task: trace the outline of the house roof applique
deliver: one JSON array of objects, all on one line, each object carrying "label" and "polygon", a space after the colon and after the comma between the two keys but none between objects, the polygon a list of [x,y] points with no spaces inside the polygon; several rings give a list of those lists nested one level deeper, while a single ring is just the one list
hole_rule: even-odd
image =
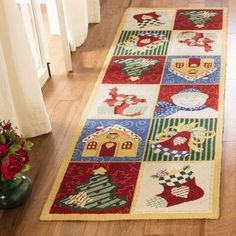
[{"label": "house roof applique", "polygon": [[87,142],[87,141],[97,137],[100,136],[100,135],[110,131],[113,130],[121,131],[122,133],[126,134],[132,138],[138,141],[140,141],[143,139],[138,135],[136,134],[132,131],[120,125],[114,124],[116,125],[109,126],[105,128],[102,127],[97,131],[83,139],[83,142]]}]

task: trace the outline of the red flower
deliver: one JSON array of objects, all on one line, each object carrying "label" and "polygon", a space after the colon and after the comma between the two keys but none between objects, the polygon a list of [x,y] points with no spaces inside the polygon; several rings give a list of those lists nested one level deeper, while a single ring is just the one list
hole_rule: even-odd
[{"label": "red flower", "polygon": [[17,155],[19,155],[24,164],[27,164],[29,162],[29,158],[28,153],[23,149],[19,149],[21,150],[17,151]]},{"label": "red flower", "polygon": [[10,155],[6,158],[8,159],[4,161],[1,166],[1,172],[5,180],[11,180],[15,175],[21,171],[22,167],[22,165],[19,159],[12,155]]},{"label": "red flower", "polygon": [[6,153],[8,149],[7,145],[1,144],[0,145],[0,154],[5,154]]},{"label": "red flower", "polygon": [[4,125],[3,128],[5,130],[10,130],[12,128],[10,123],[8,123]]}]

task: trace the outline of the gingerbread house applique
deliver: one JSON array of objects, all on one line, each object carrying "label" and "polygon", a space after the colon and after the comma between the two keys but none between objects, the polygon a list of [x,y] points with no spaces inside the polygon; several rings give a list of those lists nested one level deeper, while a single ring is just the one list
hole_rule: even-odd
[{"label": "gingerbread house applique", "polygon": [[116,124],[105,128],[101,127],[97,127],[96,132],[90,135],[83,139],[84,145],[82,156],[85,157],[92,157],[90,156],[99,157],[136,157],[138,149],[139,143],[142,140],[141,137],[136,134],[132,131],[120,125]]},{"label": "gingerbread house applique", "polygon": [[169,71],[187,80],[191,81],[195,81],[199,79],[208,79],[209,75],[216,71],[216,69],[214,65],[214,59],[208,58],[180,58],[176,59],[172,59]]}]

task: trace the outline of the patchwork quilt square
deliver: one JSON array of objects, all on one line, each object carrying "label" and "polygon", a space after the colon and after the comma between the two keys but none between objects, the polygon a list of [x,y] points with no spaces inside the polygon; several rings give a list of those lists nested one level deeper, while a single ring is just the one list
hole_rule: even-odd
[{"label": "patchwork quilt square", "polygon": [[221,55],[221,40],[222,36],[220,31],[212,30],[213,31],[206,30],[208,31],[198,30],[184,30],[180,31],[173,31],[172,36],[172,41],[169,47],[168,55],[213,55],[218,56],[216,55]]},{"label": "patchwork quilt square", "polygon": [[151,163],[143,163],[138,189],[138,194],[136,194],[135,204],[133,205],[132,212],[136,213],[141,213],[146,212],[150,213],[171,212],[177,212],[182,213],[187,211],[196,212],[204,212],[209,211],[212,206],[210,199],[212,179],[212,174],[214,170],[212,162],[173,162],[171,166],[168,162]]},{"label": "patchwork quilt square", "polygon": [[120,214],[129,213],[136,184],[136,182],[140,166],[140,163],[101,163],[103,164],[95,163],[70,163],[64,177],[54,202],[50,210],[50,213],[63,214],[70,214],[74,213],[85,214],[89,212],[91,214],[99,214],[118,213]]},{"label": "patchwork quilt square", "polygon": [[222,29],[223,15],[223,10],[221,9],[187,9],[189,10],[182,9],[177,10],[177,11],[174,28],[176,30],[200,30],[198,29],[207,30],[220,30]]},{"label": "patchwork quilt square", "polygon": [[154,114],[154,118],[218,118],[218,103],[219,85],[177,85],[179,86],[173,85],[162,85],[160,89],[158,100],[156,104],[156,108]]},{"label": "patchwork quilt square", "polygon": [[166,55],[170,37],[171,31],[122,31],[118,42],[115,49],[114,55],[118,56],[119,55],[137,55],[141,56],[148,55],[156,55],[154,56],[162,55]]},{"label": "patchwork quilt square", "polygon": [[[122,118],[126,119],[139,118],[151,118],[153,113],[159,89],[159,85],[133,85],[129,86],[116,84],[109,85],[103,84],[98,92],[93,104],[89,116],[91,118],[108,118],[113,119]],[[143,92],[146,90],[150,91],[147,93]]]},{"label": "patchwork quilt square", "polygon": [[144,119],[122,120],[108,120],[102,119],[100,120],[87,120],[81,134],[76,144],[72,157],[72,161],[89,162],[113,162],[141,161],[146,140],[149,128],[150,121]]},{"label": "patchwork quilt square", "polygon": [[150,125],[149,137],[147,143],[146,150],[143,157],[143,161],[189,161],[187,160],[195,161],[199,161],[214,160],[215,154],[215,140],[217,123],[217,119],[175,119],[164,118],[160,119],[153,119]]},{"label": "patchwork quilt square", "polygon": [[218,84],[220,79],[221,57],[217,56],[169,56],[167,58],[163,77],[161,83],[164,84]]},{"label": "patchwork quilt square", "polygon": [[138,9],[131,12],[133,13],[130,12],[127,17],[124,27],[125,30],[172,30],[173,28],[174,21],[175,17],[175,10],[169,10],[143,9]]},{"label": "patchwork quilt square", "polygon": [[102,83],[115,84],[159,84],[161,79],[162,74],[165,61],[165,56],[114,56],[111,60],[108,67]]}]

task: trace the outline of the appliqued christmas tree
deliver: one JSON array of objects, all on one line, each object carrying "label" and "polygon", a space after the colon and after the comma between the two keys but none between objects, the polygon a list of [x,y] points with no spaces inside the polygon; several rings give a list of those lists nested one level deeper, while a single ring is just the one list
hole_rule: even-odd
[{"label": "appliqued christmas tree", "polygon": [[181,169],[174,169],[168,172],[167,170],[160,171],[156,174],[151,177],[157,178],[159,184],[163,186],[163,192],[154,196],[147,200],[147,206],[154,208],[164,208],[169,207],[187,202],[196,200],[201,198],[204,194],[203,189],[196,184],[196,182],[193,171],[191,171],[191,166],[185,166]]},{"label": "appliqued christmas tree", "polygon": [[156,137],[156,141],[153,141],[151,146],[154,152],[160,154],[178,158],[182,157],[186,157],[190,155],[190,150],[197,152],[203,152],[203,148],[200,146],[206,141],[204,140],[212,138],[216,135],[214,131],[209,131],[205,128],[200,126],[197,123],[193,122],[189,124],[182,123],[177,126],[172,126],[165,129],[163,133],[158,133]]},{"label": "appliqued christmas tree", "polygon": [[160,60],[148,58],[125,58],[123,59],[118,59],[113,61],[113,63],[122,65],[121,71],[125,73],[125,75],[129,77],[129,80],[134,81],[139,80],[142,75],[146,72],[151,70],[154,67],[152,66],[160,63]]},{"label": "appliqued christmas tree", "polygon": [[76,188],[77,193],[69,196],[61,200],[60,202],[63,206],[71,208],[75,210],[82,210],[80,209],[89,210],[101,210],[114,208],[118,208],[127,204],[127,200],[123,199],[123,198],[118,196],[113,193],[117,186],[111,181],[111,177],[105,173],[108,171],[102,167],[101,167],[93,171],[93,175],[88,178],[87,183],[78,185]]},{"label": "appliqued christmas tree", "polygon": [[160,20],[159,18],[162,17],[155,12],[150,12],[148,13],[143,13],[134,15],[133,18],[136,20],[138,25],[140,29],[144,28],[149,25],[159,26],[159,25],[163,24]]},{"label": "appliqued christmas tree", "polygon": [[208,22],[213,19],[213,17],[217,16],[220,13],[212,11],[201,10],[195,11],[197,10],[193,10],[191,11],[185,11],[180,13],[180,14],[185,16],[198,28],[203,28],[207,22]]}]

